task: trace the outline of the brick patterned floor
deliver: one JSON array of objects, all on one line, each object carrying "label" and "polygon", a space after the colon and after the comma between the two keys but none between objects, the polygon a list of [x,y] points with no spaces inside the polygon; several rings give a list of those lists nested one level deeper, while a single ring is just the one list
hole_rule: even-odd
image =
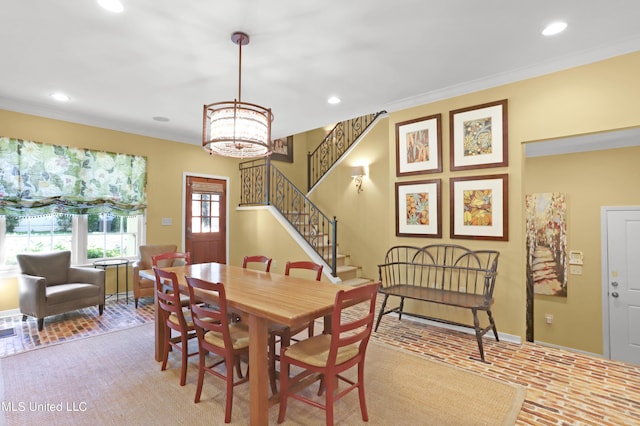
[{"label": "brick patterned floor", "polygon": [[[402,321],[388,314],[382,320],[378,331],[372,335],[372,339],[415,352],[427,357],[460,367],[492,378],[522,385],[527,388],[527,396],[517,421],[517,425],[640,425],[640,366],[617,362],[560,349],[528,343],[518,344],[501,341],[497,342],[489,334],[484,338],[485,363],[471,358],[480,358],[474,335],[433,326],[404,317]],[[496,318],[497,327],[500,332],[500,320]]]},{"label": "brick patterned floor", "polygon": [[22,322],[22,315],[15,315],[0,318],[0,330],[13,329],[14,335],[0,338],[0,358],[9,355],[51,344],[61,343],[75,339],[96,335],[106,332],[123,329],[153,321],[154,317],[153,299],[140,299],[139,308],[135,310],[131,296],[127,302],[123,294],[117,300],[114,295],[108,297],[102,317],[99,314],[97,305],[87,308],[45,318],[44,327],[40,333],[37,329],[37,321],[29,316],[26,321]]},{"label": "brick patterned floor", "polygon": [[[433,326],[404,317],[402,321],[389,315],[384,317],[377,332],[372,335],[373,340],[401,348],[496,379],[523,385],[527,388],[527,395],[518,419],[517,425],[640,425],[640,366],[611,361],[559,349],[546,347],[530,343],[519,344],[495,341],[489,337],[484,340],[486,363],[475,360],[479,355],[475,337],[469,334]],[[112,298],[108,299],[103,316],[98,316],[96,307],[86,309],[45,319],[45,329],[39,333],[34,319],[21,322],[21,316],[0,318],[0,329],[13,328],[16,335],[0,338],[0,357],[50,344],[58,343],[153,321],[153,305],[151,299],[141,300],[140,306],[136,311],[130,298],[128,305],[121,295],[119,302]],[[498,331],[501,322],[497,317]],[[416,374],[429,374],[425,371]]]}]

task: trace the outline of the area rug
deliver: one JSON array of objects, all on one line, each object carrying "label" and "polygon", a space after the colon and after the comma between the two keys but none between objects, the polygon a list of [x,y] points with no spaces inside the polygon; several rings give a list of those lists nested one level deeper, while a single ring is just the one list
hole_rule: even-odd
[{"label": "area rug", "polygon": [[[190,424],[222,424],[224,415],[224,382],[211,376],[206,377],[201,402],[193,403],[197,376],[196,357],[192,357],[185,386],[179,386],[179,357],[171,354],[169,369],[161,373],[159,364],[154,360],[153,325],[147,324],[124,330],[34,350],[0,359],[1,395],[0,423],[10,425],[48,424],[53,425]],[[369,422],[362,422],[356,394],[352,392],[337,403],[335,409],[335,423],[345,425],[503,425],[514,424],[525,397],[525,387],[492,379],[380,344],[371,342],[367,351],[366,388]],[[324,425],[324,411],[290,399],[285,424],[293,425]],[[248,383],[235,388],[232,424],[245,425],[249,423]],[[278,405],[269,410],[269,424],[276,424]]]},{"label": "area rug", "polygon": [[22,315],[18,314],[0,317],[0,330],[8,330],[14,332],[7,336],[0,338],[0,357],[6,356],[50,345],[58,344],[127,328],[153,322],[155,318],[153,299],[140,299],[139,308],[135,309],[132,297],[127,301],[122,294],[118,299],[110,295],[106,301],[103,315],[99,315],[97,306],[93,306],[47,317],[42,331],[38,331],[36,318],[29,317],[26,321],[22,321]]}]

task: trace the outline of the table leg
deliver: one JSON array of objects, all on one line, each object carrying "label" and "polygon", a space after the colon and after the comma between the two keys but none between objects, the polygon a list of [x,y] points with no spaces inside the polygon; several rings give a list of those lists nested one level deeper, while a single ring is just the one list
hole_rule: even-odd
[{"label": "table leg", "polygon": [[325,315],[324,318],[324,325],[323,334],[331,334],[332,324],[332,316],[330,315]]},{"label": "table leg", "polygon": [[268,425],[268,413],[269,409],[268,394],[268,353],[267,349],[268,341],[268,320],[251,314],[248,315],[249,333],[249,365],[250,409],[250,425]]}]

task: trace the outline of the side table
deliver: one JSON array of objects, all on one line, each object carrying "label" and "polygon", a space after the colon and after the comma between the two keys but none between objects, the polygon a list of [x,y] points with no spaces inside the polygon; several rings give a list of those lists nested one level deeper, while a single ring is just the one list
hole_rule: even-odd
[{"label": "side table", "polygon": [[119,300],[119,266],[125,266],[125,274],[126,279],[125,283],[126,297],[126,303],[128,303],[128,269],[129,259],[117,258],[115,259],[98,260],[93,263],[94,268],[101,268],[106,271],[107,267],[116,267],[116,300]]}]

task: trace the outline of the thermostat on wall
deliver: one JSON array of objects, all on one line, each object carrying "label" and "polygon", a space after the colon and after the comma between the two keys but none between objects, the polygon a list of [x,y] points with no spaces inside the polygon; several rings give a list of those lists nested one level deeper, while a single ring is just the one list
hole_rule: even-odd
[{"label": "thermostat on wall", "polygon": [[569,254],[569,264],[574,265],[583,265],[583,252],[579,251],[570,251]]}]

